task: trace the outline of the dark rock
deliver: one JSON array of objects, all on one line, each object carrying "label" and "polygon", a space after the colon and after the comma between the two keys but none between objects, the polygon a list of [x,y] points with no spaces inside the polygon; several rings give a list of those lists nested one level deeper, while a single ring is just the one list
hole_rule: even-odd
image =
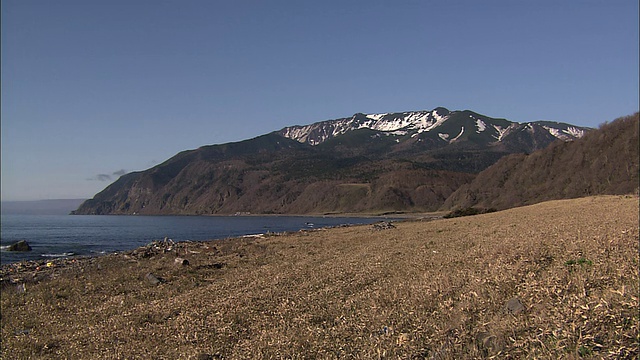
[{"label": "dark rock", "polygon": [[196,359],[199,360],[209,360],[222,359],[222,357],[221,355],[217,353],[212,355],[211,354],[203,353],[199,353]]},{"label": "dark rock", "polygon": [[25,240],[21,240],[9,246],[8,251],[24,252],[31,251],[32,249],[28,243]]},{"label": "dark rock", "polygon": [[150,273],[147,273],[145,277],[148,282],[152,285],[157,285],[164,281],[160,278],[156,277],[154,274]]},{"label": "dark rock", "polygon": [[518,314],[524,311],[526,309],[525,308],[521,301],[517,298],[512,298],[506,303],[505,308],[506,311],[514,315]]}]

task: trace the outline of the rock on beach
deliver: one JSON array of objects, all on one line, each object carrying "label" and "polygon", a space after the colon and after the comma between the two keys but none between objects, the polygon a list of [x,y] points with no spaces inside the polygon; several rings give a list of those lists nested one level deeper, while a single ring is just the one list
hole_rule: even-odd
[{"label": "rock on beach", "polygon": [[21,240],[11,245],[10,245],[7,250],[9,251],[20,252],[27,252],[32,250],[31,246],[25,240]]}]

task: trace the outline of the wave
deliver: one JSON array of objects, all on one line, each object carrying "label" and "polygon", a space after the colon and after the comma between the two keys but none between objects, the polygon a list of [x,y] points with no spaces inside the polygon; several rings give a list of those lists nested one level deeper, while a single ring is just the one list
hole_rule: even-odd
[{"label": "wave", "polygon": [[11,245],[2,245],[4,246],[0,246],[0,251],[8,251]]},{"label": "wave", "polygon": [[44,257],[50,257],[54,258],[65,257],[75,255],[75,253],[73,252],[64,252],[66,253],[56,254],[42,254],[39,256]]}]

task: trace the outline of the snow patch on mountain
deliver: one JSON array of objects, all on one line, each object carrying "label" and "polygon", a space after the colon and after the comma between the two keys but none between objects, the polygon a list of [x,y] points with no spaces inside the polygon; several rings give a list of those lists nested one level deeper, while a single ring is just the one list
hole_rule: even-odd
[{"label": "snow patch on mountain", "polygon": [[564,139],[568,137],[565,134],[564,135],[560,129],[552,128],[547,126],[543,126],[547,131],[555,137],[557,138]]},{"label": "snow patch on mountain", "polygon": [[572,136],[577,138],[581,138],[584,136],[585,132],[584,130],[571,126],[564,130],[564,132]]},{"label": "snow patch on mountain", "polygon": [[383,118],[365,126],[362,127],[370,128],[374,130],[385,131],[394,131],[408,126],[412,124],[410,117],[402,116],[397,116],[389,120],[389,117]]},{"label": "snow patch on mountain", "polygon": [[381,114],[370,114],[365,116],[368,118],[377,121],[381,120],[382,118],[388,114],[389,113],[383,113]]},{"label": "snow patch on mountain", "polygon": [[463,134],[465,129],[463,125],[460,132],[457,136],[451,140],[450,139],[450,143],[454,142],[460,138]]},{"label": "snow patch on mountain", "polygon": [[505,135],[511,127],[511,126],[504,128],[500,126],[496,125],[492,125],[493,128],[497,131],[498,135],[499,136],[493,136],[497,141],[501,141]]},{"label": "snow patch on mountain", "polygon": [[478,119],[476,121],[476,125],[477,129],[476,132],[479,133],[480,133],[486,130],[486,125],[482,120]]},{"label": "snow patch on mountain", "polygon": [[[288,138],[294,139],[302,143],[307,142],[309,131],[310,126],[305,126],[303,127],[290,127],[283,129],[283,131],[282,135]],[[310,140],[311,144],[313,145],[314,140]]]},{"label": "snow patch on mountain", "polygon": [[576,138],[580,138],[584,136],[584,130],[571,126],[570,126],[565,129],[554,128],[550,126],[543,126],[547,131],[555,137],[562,140],[568,141]]},{"label": "snow patch on mountain", "polygon": [[398,130],[397,131],[385,132],[385,135],[389,136],[391,135],[400,136],[404,136],[408,134],[408,131]]},{"label": "snow patch on mountain", "polygon": [[[454,119],[452,124],[448,123],[446,132],[438,133],[438,137],[446,141],[452,142],[460,139],[465,130],[461,125],[459,116],[461,112],[455,111],[451,112],[444,108],[437,108],[430,111],[415,111],[398,113],[356,114],[348,118],[324,121],[304,126],[293,126],[282,129],[279,133],[288,138],[312,145],[317,145],[331,138],[359,129],[369,129],[389,135],[415,137],[423,133],[433,131],[449,120]],[[478,116],[473,112],[465,114],[465,118],[473,119],[475,130],[479,137],[493,139],[492,141],[501,142],[510,132],[518,130],[532,132],[541,130],[540,125],[555,137],[567,141],[584,136],[585,129],[565,124],[545,121],[530,123],[520,123]],[[460,129],[460,133],[452,139],[450,134],[457,132],[456,128]],[[472,131],[468,124],[467,130]]]}]

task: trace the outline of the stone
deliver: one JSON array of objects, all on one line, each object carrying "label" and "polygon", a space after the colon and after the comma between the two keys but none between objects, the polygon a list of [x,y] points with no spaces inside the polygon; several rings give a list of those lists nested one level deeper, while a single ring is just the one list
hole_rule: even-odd
[{"label": "stone", "polygon": [[178,257],[176,258],[175,258],[174,262],[176,265],[183,266],[189,265],[189,261],[188,260],[183,258]]},{"label": "stone", "polygon": [[150,284],[153,285],[157,285],[161,283],[162,281],[163,280],[157,277],[153,274],[152,273],[148,273],[145,277]]},{"label": "stone", "polygon": [[32,249],[28,243],[24,240],[21,240],[9,246],[8,251],[23,252],[27,252],[32,250]]},{"label": "stone", "polygon": [[521,301],[517,298],[512,298],[506,303],[505,307],[506,311],[514,315],[516,315],[524,311],[526,309],[525,308]]}]

